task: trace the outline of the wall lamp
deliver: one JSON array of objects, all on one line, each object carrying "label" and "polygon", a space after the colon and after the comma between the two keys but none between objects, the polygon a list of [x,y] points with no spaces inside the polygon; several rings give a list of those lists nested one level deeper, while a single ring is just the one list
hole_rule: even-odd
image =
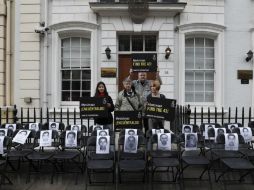
[{"label": "wall lamp", "polygon": [[111,57],[110,53],[111,55],[111,50],[108,46],[105,50],[106,55],[109,60]]},{"label": "wall lamp", "polygon": [[246,62],[250,61],[253,57],[253,53],[250,49],[247,53],[247,56],[245,60],[246,60]]},{"label": "wall lamp", "polygon": [[168,59],[171,53],[171,50],[168,46],[165,50],[165,59]]}]

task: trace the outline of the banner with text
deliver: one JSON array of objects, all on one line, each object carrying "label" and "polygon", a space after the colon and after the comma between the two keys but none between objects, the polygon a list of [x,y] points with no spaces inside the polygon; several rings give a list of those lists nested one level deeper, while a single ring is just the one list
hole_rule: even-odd
[{"label": "banner with text", "polygon": [[155,53],[142,53],[138,54],[132,54],[132,70],[135,72],[156,72],[157,70],[157,54]]},{"label": "banner with text", "polygon": [[114,114],[114,125],[115,129],[132,128],[138,129],[142,129],[142,112],[136,111],[115,111]]},{"label": "banner with text", "polygon": [[82,97],[80,100],[80,117],[83,118],[90,118],[103,117],[103,118],[108,116],[108,111],[106,106],[107,102],[106,98],[96,97]]}]

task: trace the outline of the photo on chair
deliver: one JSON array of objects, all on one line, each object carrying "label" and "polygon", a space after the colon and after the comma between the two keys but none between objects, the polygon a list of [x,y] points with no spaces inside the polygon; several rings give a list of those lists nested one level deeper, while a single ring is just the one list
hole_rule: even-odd
[{"label": "photo on chair", "polygon": [[240,127],[239,130],[240,128],[240,133],[243,137],[246,143],[248,143],[252,141],[252,131],[250,127]]},{"label": "photo on chair", "polygon": [[16,124],[6,124],[5,127],[7,129],[9,129],[13,131],[13,132],[16,131]]},{"label": "photo on chair", "polygon": [[110,140],[110,136],[97,136],[96,141],[96,154],[109,154]]},{"label": "photo on chair", "polygon": [[232,133],[234,129],[239,127],[237,123],[233,124],[228,124],[228,130],[229,128]]},{"label": "photo on chair", "polygon": [[99,130],[95,131],[97,132],[97,136],[109,136],[109,129],[105,129],[103,130]]},{"label": "photo on chair", "polygon": [[197,146],[198,140],[197,133],[186,133],[185,136],[185,149],[186,151],[191,150],[197,150]]},{"label": "photo on chair", "polygon": [[8,130],[9,129],[0,128],[0,136],[7,136]]},{"label": "photo on chair", "polygon": [[40,133],[40,146],[43,147],[51,146],[52,144],[52,130],[42,130]]},{"label": "photo on chair", "polygon": [[137,153],[138,140],[138,136],[136,135],[127,135],[129,134],[125,135],[124,148],[124,152],[127,153]]},{"label": "photo on chair", "polygon": [[4,153],[4,148],[3,145],[5,136],[4,138],[4,136],[0,136],[0,155],[3,155]]},{"label": "photo on chair", "polygon": [[229,134],[225,134],[225,150],[232,150],[237,151],[239,147],[239,145],[238,134],[236,133],[227,133]]},{"label": "photo on chair", "polygon": [[182,132],[183,134],[188,133],[192,133],[193,131],[193,126],[191,125],[183,125],[182,128]]},{"label": "photo on chair", "polygon": [[81,125],[71,125],[71,130],[74,131],[81,131]]},{"label": "photo on chair", "polygon": [[39,131],[39,124],[37,123],[29,123],[29,130]]},{"label": "photo on chair", "polygon": [[214,131],[215,129],[215,134],[214,139],[216,143],[217,141],[216,140],[218,135],[225,134],[226,134],[226,128],[215,128]]},{"label": "photo on chair", "polygon": [[125,129],[125,135],[131,135],[129,136],[137,135],[137,129]]},{"label": "photo on chair", "polygon": [[103,125],[93,125],[93,131],[98,130],[102,130],[103,129]]},{"label": "photo on chair", "polygon": [[26,141],[31,131],[29,130],[19,130],[17,134],[15,136],[12,141],[15,142],[22,144],[24,144]]},{"label": "photo on chair", "polygon": [[67,130],[65,136],[65,147],[77,147],[77,131],[75,130],[76,131]]},{"label": "photo on chair", "polygon": [[164,129],[152,129],[152,135],[154,135],[160,133],[164,133]]},{"label": "photo on chair", "polygon": [[215,125],[213,124],[205,124],[205,130],[203,134],[204,137],[205,135],[205,139],[208,140],[209,139],[208,134],[208,130],[211,128],[215,128]]},{"label": "photo on chair", "polygon": [[171,133],[159,133],[157,134],[158,140],[158,150],[171,150]]},{"label": "photo on chair", "polygon": [[54,130],[58,131],[59,129],[59,123],[55,122],[49,122],[49,130]]}]

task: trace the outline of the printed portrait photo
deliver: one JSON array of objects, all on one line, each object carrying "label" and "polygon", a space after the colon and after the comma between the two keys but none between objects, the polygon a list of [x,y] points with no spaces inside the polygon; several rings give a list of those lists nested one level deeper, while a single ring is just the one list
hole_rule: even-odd
[{"label": "printed portrait photo", "polygon": [[186,133],[185,136],[185,150],[197,150],[197,144],[198,142],[197,133]]},{"label": "printed portrait photo", "polygon": [[39,129],[39,124],[37,123],[30,123],[29,126],[30,131],[31,130],[38,131]]},{"label": "printed portrait photo", "polygon": [[19,130],[18,132],[13,139],[13,142],[18,142],[16,143],[24,144],[26,141],[31,131],[29,130]]},{"label": "printed portrait photo", "polygon": [[218,136],[218,135],[222,135],[226,134],[226,128],[216,128],[214,129],[215,131],[215,135],[214,139],[216,143],[218,141],[216,140]]},{"label": "printed portrait photo", "polygon": [[68,147],[77,147],[77,132],[76,130],[72,131],[71,130],[67,130],[65,136],[65,146]]},{"label": "printed portrait photo", "polygon": [[0,136],[0,155],[4,154],[4,145],[3,142],[4,144],[4,139],[5,137],[4,136]]},{"label": "printed portrait photo", "polygon": [[109,130],[107,129],[103,129],[105,130],[99,130],[95,131],[97,132],[97,136],[109,136]]},{"label": "printed portrait photo", "polygon": [[182,131],[183,135],[185,133],[192,133],[193,131],[193,126],[191,125],[183,125],[182,127]]},{"label": "printed portrait photo", "polygon": [[42,130],[40,133],[40,146],[42,147],[51,146],[52,144],[52,130]]},{"label": "printed portrait photo", "polygon": [[225,150],[233,150],[237,151],[239,147],[239,145],[238,134],[236,133],[227,133],[229,134],[225,134]]},{"label": "printed portrait photo", "polygon": [[49,122],[49,130],[57,130],[58,132],[59,128],[59,123],[55,122]]},{"label": "printed portrait photo", "polygon": [[152,129],[152,135],[160,133],[164,133],[164,129]]},{"label": "printed portrait photo", "polygon": [[127,135],[129,134],[125,135],[124,148],[124,152],[129,153],[137,153],[138,140],[138,136],[136,135]]},{"label": "printed portrait photo", "polygon": [[16,131],[16,124],[6,124],[5,127],[7,129],[9,129],[13,131]]},{"label": "printed portrait photo", "polygon": [[158,150],[171,150],[171,133],[159,133],[157,134],[158,138]]},{"label": "printed portrait photo", "polygon": [[240,127],[239,130],[240,128],[240,133],[244,138],[245,142],[247,143],[252,141],[252,131],[250,127]]},{"label": "printed portrait photo", "polygon": [[125,135],[131,135],[129,136],[137,135],[137,129],[125,129]]},{"label": "printed portrait photo", "polygon": [[96,141],[96,154],[109,154],[110,140],[110,136],[97,136]]},{"label": "printed portrait photo", "polygon": [[205,133],[202,135],[204,135],[206,140],[209,139],[208,134],[209,129],[211,129],[211,128],[215,129],[215,125],[211,124],[205,124]]},{"label": "printed portrait photo", "polygon": [[71,130],[74,131],[81,131],[81,125],[71,125]]},{"label": "printed portrait photo", "polygon": [[0,136],[7,136],[8,129],[0,128]]},{"label": "printed portrait photo", "polygon": [[93,131],[96,130],[102,130],[103,129],[103,125],[94,125],[93,127]]},{"label": "printed portrait photo", "polygon": [[232,133],[234,129],[239,127],[237,123],[235,124],[228,124],[228,130],[229,128]]}]

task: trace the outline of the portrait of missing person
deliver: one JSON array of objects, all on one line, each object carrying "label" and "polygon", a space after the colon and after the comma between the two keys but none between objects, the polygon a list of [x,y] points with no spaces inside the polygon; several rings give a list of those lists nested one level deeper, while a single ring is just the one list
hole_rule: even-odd
[{"label": "portrait of missing person", "polygon": [[77,145],[77,131],[72,131],[68,130],[66,131],[65,140],[65,146],[68,147],[76,147]]},{"label": "portrait of missing person", "polygon": [[159,133],[157,134],[158,140],[158,150],[171,150],[171,133]]},{"label": "portrait of missing person", "polygon": [[96,146],[96,154],[109,154],[110,140],[110,136],[97,136],[96,143],[97,141]]},{"label": "portrait of missing person", "polygon": [[152,129],[152,135],[160,133],[164,133],[164,129]]},{"label": "portrait of missing person", "polygon": [[4,128],[0,129],[0,136],[7,136],[7,130],[9,129],[2,129]]},{"label": "portrait of missing person", "polygon": [[103,129],[105,130],[99,130],[95,131],[97,132],[97,136],[109,136],[109,130],[107,129]]},{"label": "portrait of missing person", "polygon": [[186,134],[185,135],[185,150],[196,150],[197,148],[197,143],[198,139],[197,137],[197,133],[188,133]]},{"label": "portrait of missing person", "polygon": [[9,129],[13,131],[16,131],[16,124],[6,124],[5,127],[7,129]]},{"label": "portrait of missing person", "polygon": [[59,123],[53,122],[49,122],[49,130],[59,130]]},{"label": "portrait of missing person", "polygon": [[38,131],[39,130],[39,126],[38,123],[30,123],[29,126],[30,131],[31,130]]},{"label": "portrait of missing person", "polygon": [[182,131],[183,135],[185,133],[192,133],[193,130],[193,126],[191,125],[183,125],[182,127]]},{"label": "portrait of missing person", "polygon": [[94,125],[93,127],[93,131],[96,130],[102,130],[103,129],[103,125]]},{"label": "portrait of missing person", "polygon": [[0,155],[4,154],[4,146],[3,145],[5,136],[4,138],[4,136],[0,136]]},{"label": "portrait of missing person", "polygon": [[124,152],[129,153],[137,153],[138,140],[138,136],[136,135],[125,135],[124,148]]},{"label": "portrait of missing person", "polygon": [[13,142],[18,142],[16,143],[24,144],[26,141],[31,131],[29,130],[19,130],[19,131],[15,136],[13,139]]},{"label": "portrait of missing person", "polygon": [[81,131],[81,125],[71,125],[71,130],[76,131]]},{"label": "portrait of missing person", "polygon": [[246,143],[251,142],[252,138],[252,131],[250,127],[240,127],[240,133],[243,137]]},{"label": "portrait of missing person", "polygon": [[125,129],[125,135],[131,135],[129,136],[137,135],[137,129]]},{"label": "portrait of missing person", "polygon": [[238,134],[236,133],[227,133],[229,134],[225,134],[225,150],[238,150],[239,144],[238,138]]},{"label": "portrait of missing person", "polygon": [[228,126],[228,130],[229,128],[232,133],[234,129],[237,128],[238,128],[238,124],[229,124]]},{"label": "portrait of missing person", "polygon": [[51,146],[52,142],[52,130],[42,130],[40,133],[40,146],[42,147],[47,146]]},{"label": "portrait of missing person", "polygon": [[213,129],[215,130],[215,141],[216,143],[217,136],[220,135],[226,134],[226,128],[217,128]]},{"label": "portrait of missing person", "polygon": [[206,124],[205,127],[205,134],[203,134],[205,137],[205,139],[209,139],[208,134],[209,129],[214,128],[215,128],[215,125],[211,124]]}]

